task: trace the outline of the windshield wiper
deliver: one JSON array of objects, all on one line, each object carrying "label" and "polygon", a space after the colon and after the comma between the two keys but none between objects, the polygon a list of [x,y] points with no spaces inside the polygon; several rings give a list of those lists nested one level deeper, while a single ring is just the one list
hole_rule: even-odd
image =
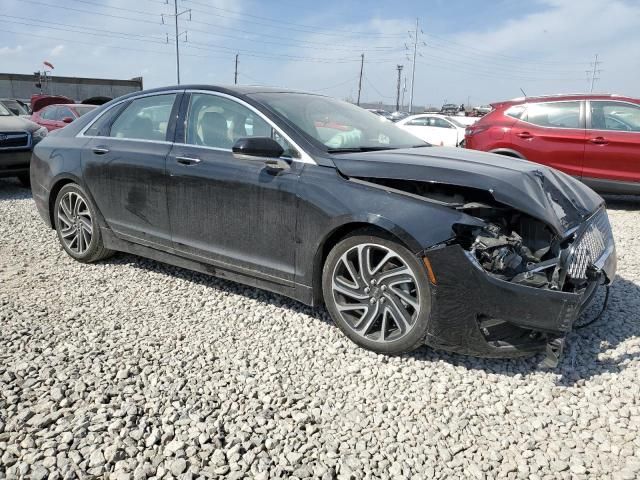
[{"label": "windshield wiper", "polygon": [[386,146],[384,147],[356,147],[334,148],[329,148],[328,151],[330,153],[342,153],[363,152],[377,151],[388,150],[392,150],[398,147],[392,147]]}]

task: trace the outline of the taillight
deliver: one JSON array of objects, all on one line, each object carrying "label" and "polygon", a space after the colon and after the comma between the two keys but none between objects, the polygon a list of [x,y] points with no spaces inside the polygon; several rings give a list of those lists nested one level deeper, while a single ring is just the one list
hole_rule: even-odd
[{"label": "taillight", "polygon": [[489,127],[490,126],[480,125],[474,125],[466,127],[465,132],[465,136],[472,136],[482,132],[488,129]]}]

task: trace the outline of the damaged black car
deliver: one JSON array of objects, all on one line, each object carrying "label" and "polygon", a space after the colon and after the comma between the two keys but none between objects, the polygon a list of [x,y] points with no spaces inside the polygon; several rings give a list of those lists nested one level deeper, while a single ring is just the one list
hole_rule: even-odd
[{"label": "damaged black car", "polygon": [[309,305],[325,305],[338,327],[357,344],[377,352],[393,354],[411,351],[423,344],[465,354],[493,357],[521,356],[545,350],[556,361],[565,339],[600,287],[613,281],[616,267],[615,246],[603,200],[585,185],[558,171],[526,161],[469,150],[431,146],[366,110],[325,96],[259,87],[219,87],[194,85],[139,92],[113,100],[45,139],[35,149],[31,164],[32,189],[38,210],[47,225],[56,230],[62,249],[80,262],[96,262],[120,250],[283,294]]}]

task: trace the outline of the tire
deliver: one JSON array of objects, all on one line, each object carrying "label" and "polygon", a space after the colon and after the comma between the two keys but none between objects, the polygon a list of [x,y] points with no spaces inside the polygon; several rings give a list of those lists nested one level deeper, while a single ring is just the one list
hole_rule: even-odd
[{"label": "tire", "polygon": [[28,173],[24,173],[26,174],[21,174],[17,176],[18,179],[21,185],[26,188],[30,188],[31,187],[30,174]]},{"label": "tire", "polygon": [[[374,234],[361,234],[357,233],[340,241],[330,252],[323,267],[322,284],[324,302],[334,321],[347,337],[360,346],[378,353],[389,354],[398,354],[412,351],[423,344],[431,313],[431,290],[426,270],[418,258],[402,245],[393,239]],[[363,269],[362,265],[366,263],[370,266]],[[370,258],[364,263],[363,258]]]},{"label": "tire", "polygon": [[79,185],[72,183],[62,187],[57,196],[54,205],[54,222],[59,241],[63,248],[71,257],[80,262],[85,263],[95,262],[111,256],[114,252],[104,247],[98,220],[97,210],[86,193]]}]

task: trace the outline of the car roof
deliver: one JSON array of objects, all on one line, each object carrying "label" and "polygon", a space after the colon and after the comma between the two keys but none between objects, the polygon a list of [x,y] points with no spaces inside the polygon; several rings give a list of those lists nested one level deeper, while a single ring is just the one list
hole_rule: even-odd
[{"label": "car roof", "polygon": [[514,105],[526,103],[544,102],[547,101],[584,100],[588,99],[595,100],[605,100],[612,99],[630,101],[630,102],[639,103],[639,99],[617,94],[605,93],[565,93],[561,94],[557,94],[534,96],[520,97],[509,100],[497,102],[489,104],[495,108],[508,105]]}]

